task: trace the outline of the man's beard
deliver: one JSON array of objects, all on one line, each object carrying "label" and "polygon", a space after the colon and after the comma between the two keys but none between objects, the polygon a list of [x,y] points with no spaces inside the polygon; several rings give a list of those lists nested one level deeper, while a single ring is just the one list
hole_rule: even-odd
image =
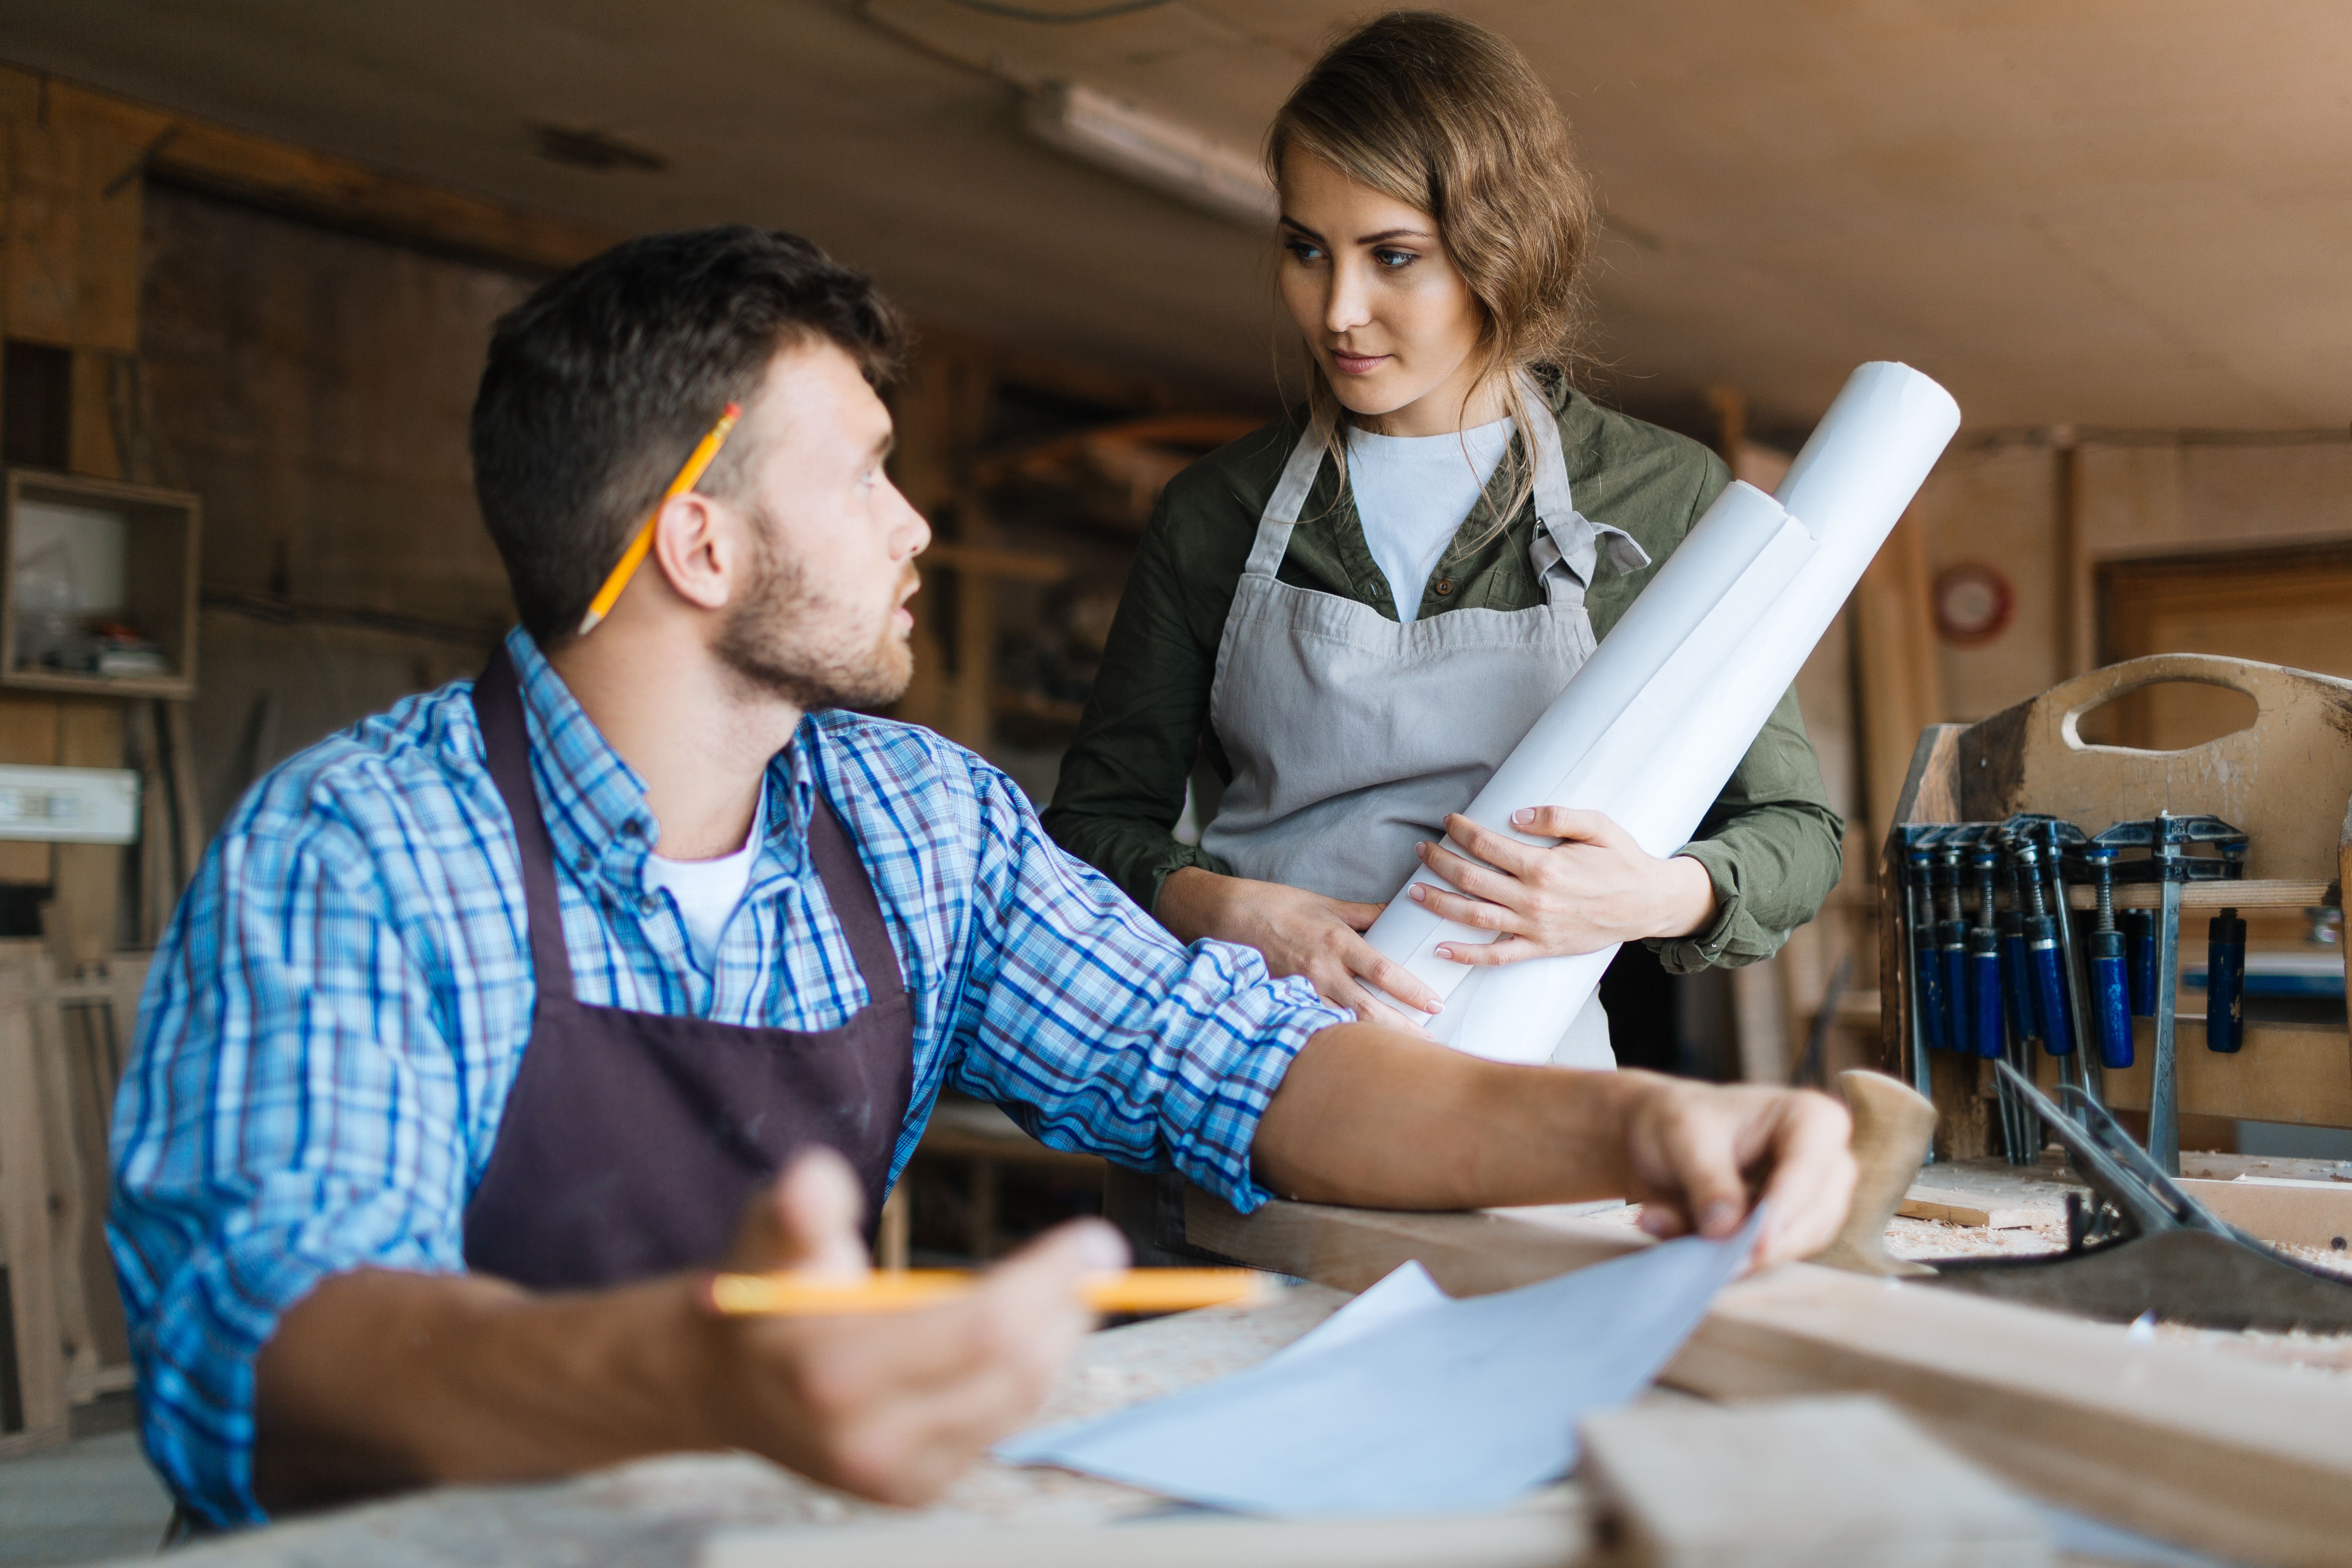
[{"label": "man's beard", "polygon": [[877,637],[861,643],[859,629],[827,630],[827,619],[838,617],[840,603],[812,588],[797,563],[783,558],[768,517],[753,516],[753,576],[746,594],[730,611],[712,647],[715,656],[731,671],[761,690],[781,696],[805,710],[830,709],[873,710],[889,705],[904,693],[912,674],[911,650],[887,614]]}]

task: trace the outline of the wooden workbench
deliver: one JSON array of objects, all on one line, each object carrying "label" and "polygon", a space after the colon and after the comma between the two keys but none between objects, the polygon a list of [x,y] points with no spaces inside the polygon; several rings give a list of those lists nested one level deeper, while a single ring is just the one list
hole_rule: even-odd
[{"label": "wooden workbench", "polygon": [[[579,1568],[588,1565],[691,1568],[710,1539],[730,1532],[798,1527],[830,1535],[856,1529],[1097,1525],[1169,1512],[1167,1500],[1129,1487],[1050,1469],[1013,1468],[983,1460],[938,1504],[915,1513],[853,1500],[748,1455],[690,1455],[640,1461],[559,1484],[450,1489],[300,1520],[186,1548],[171,1556],[177,1568]],[[1196,1311],[1089,1335],[1039,1417],[1043,1424],[1097,1414],[1252,1365],[1325,1319],[1348,1299],[1343,1292],[1311,1284],[1286,1290],[1270,1304]],[[1566,1562],[1583,1541],[1581,1520],[1556,1498],[1538,1509],[1554,1518]],[[933,1550],[925,1560],[942,1566],[953,1559]]]},{"label": "wooden workbench", "polygon": [[[1063,1561],[1099,1563],[1102,1542],[1082,1535],[1036,1536],[1030,1532],[1117,1524],[1123,1547],[1203,1526],[1159,1498],[1124,1486],[1048,1469],[1015,1469],[983,1460],[935,1507],[911,1513],[852,1500],[751,1457],[696,1455],[646,1460],[556,1485],[451,1489],[287,1523],[175,1552],[184,1568],[442,1568],[698,1564],[718,1542],[709,1568],[920,1561],[930,1568],[1003,1562],[989,1542],[1018,1542],[1026,1568],[1054,1568]],[[1039,1417],[1048,1423],[1105,1411],[1250,1366],[1322,1321],[1348,1298],[1342,1289],[1306,1283],[1261,1306],[1203,1310],[1090,1335]],[[1540,1495],[1517,1514],[1425,1525],[1219,1524],[1248,1537],[1219,1540],[1212,1557],[1227,1563],[1300,1565],[1340,1561],[1573,1564],[1591,1556],[1591,1533],[1577,1488],[1567,1484]],[[2046,1168],[2016,1173],[1990,1163],[1934,1169],[1937,1183],[1979,1192],[2000,1208],[2036,1207],[2032,1223],[1993,1231],[1898,1218],[1887,1232],[1890,1249],[1913,1257],[2047,1249],[2063,1231],[2063,1175]],[[1505,1211],[1495,1215],[1362,1215],[1371,1225],[1434,1238],[1419,1251],[1444,1280],[1461,1268],[1460,1238],[1537,1226],[1559,1240],[1557,1253],[1519,1268],[1533,1279],[1637,1246],[1628,1211],[1554,1221],[1546,1211]],[[2299,1377],[2352,1366],[2352,1347],[2302,1336],[2215,1335],[2179,1331],[2164,1336],[2232,1366],[2238,1356],[2296,1363]],[[1315,1231],[1309,1206],[1277,1205],[1219,1236],[1236,1250]],[[1361,1249],[1327,1258],[1331,1271],[1386,1270]],[[1981,1305],[2012,1320],[2022,1309],[1929,1293],[1965,1318]],[[1788,1297],[1793,1280],[1786,1270],[1737,1290]],[[1430,1528],[1446,1542],[1424,1560],[1411,1551],[1413,1528]],[[2068,1324],[2082,1338],[2122,1342],[2122,1328]],[[1129,1564],[1193,1559],[1121,1551]],[[1379,1541],[1357,1540],[1334,1557],[1334,1542],[1377,1528]],[[794,1531],[788,1543],[745,1533]],[[1875,1293],[1882,1282],[1832,1277]],[[1455,1290],[1496,1288],[1454,1278]],[[1683,1381],[1706,1358],[1686,1355]]]}]

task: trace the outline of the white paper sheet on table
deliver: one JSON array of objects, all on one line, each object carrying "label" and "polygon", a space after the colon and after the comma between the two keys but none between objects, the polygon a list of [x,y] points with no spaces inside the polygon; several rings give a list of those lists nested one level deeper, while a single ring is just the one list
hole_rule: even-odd
[{"label": "white paper sheet on table", "polygon": [[1496,1507],[1566,1473],[1575,1462],[1577,1424],[1589,1412],[1624,1402],[1648,1385],[1702,1320],[1716,1291],[1736,1273],[1754,1244],[1761,1209],[1737,1236],[1721,1243],[1685,1237],[1512,1291],[1460,1300],[1446,1299],[1416,1264],[1395,1271],[1310,1335],[1251,1370],[1100,1417],[1016,1436],[997,1446],[995,1457],[1011,1463],[1058,1465],[1211,1506],[1281,1517],[1425,1514]]}]

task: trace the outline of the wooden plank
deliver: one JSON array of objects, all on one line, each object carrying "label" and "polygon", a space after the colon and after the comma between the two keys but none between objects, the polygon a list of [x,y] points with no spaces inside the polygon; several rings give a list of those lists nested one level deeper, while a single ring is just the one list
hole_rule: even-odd
[{"label": "wooden plank", "polygon": [[1937,1564],[1940,1568],[2028,1568],[2054,1562],[2045,1525],[2026,1500],[1925,1434],[1885,1402],[1868,1396],[1839,1395],[1723,1407],[1695,1401],[1651,1402],[1603,1413],[1583,1424],[1581,1470],[1603,1538],[1618,1543],[1630,1568],[1882,1568],[1888,1563]]},{"label": "wooden plank", "polygon": [[2224,1220],[2268,1241],[2343,1254],[2352,1251],[2352,1184],[2319,1181],[2182,1179],[2179,1184]]},{"label": "wooden plank", "polygon": [[[2181,1014],[2176,1024],[2176,1066],[2179,1106],[2182,1112],[2302,1125],[2352,1127],[2352,1042],[2342,1026],[2246,1022],[2242,1050],[2225,1055],[2206,1048],[2203,1015]],[[2136,1018],[2134,1067],[2105,1071],[2105,1085],[2109,1105],[2135,1110],[2147,1110],[2154,1050],[2154,1020]]]},{"label": "wooden plank", "polygon": [[[139,346],[139,310],[142,281],[143,180],[139,176],[145,155],[145,139],[126,128],[100,122],[85,126],[77,196],[79,261],[74,332],[76,348],[121,354],[135,354]],[[108,477],[121,477],[118,470],[108,470]]]},{"label": "wooden plank", "polygon": [[[117,845],[55,844],[51,948],[63,976],[70,977],[100,962],[115,947],[124,850]],[[58,706],[58,763],[67,766],[120,768],[123,763],[125,717],[121,702],[100,698],[63,700]]]},{"label": "wooden plank", "polygon": [[[45,766],[56,764],[58,725],[56,700],[0,690],[0,764]],[[48,886],[52,879],[51,845],[42,841],[0,841],[0,883]]]},{"label": "wooden plank", "polygon": [[110,353],[77,349],[72,355],[69,387],[68,467],[72,472],[98,479],[122,479],[122,458],[118,445],[111,395],[114,359]]},{"label": "wooden plank", "polygon": [[61,127],[22,121],[12,123],[8,139],[9,190],[5,233],[5,282],[0,284],[0,315],[9,337],[71,347],[76,325],[81,257],[79,221],[81,135]]},{"label": "wooden plank", "polygon": [[[2341,907],[2340,883],[2332,879],[2265,879],[2231,881],[2189,882],[2182,886],[2182,908],[2282,908]],[[2161,903],[2161,889],[2152,884],[2126,884],[2114,889],[2116,908],[2156,908]],[[2082,910],[2096,907],[2095,889],[2070,885],[2068,891],[2070,907]],[[2085,831],[2099,832],[2098,826],[2087,826]]]},{"label": "wooden plank", "polygon": [[616,231],[593,228],[458,194],[341,159],[294,147],[200,121],[184,118],[174,122],[174,134],[154,145],[149,163],[151,176],[377,236],[538,272],[553,273],[596,254],[625,237]]},{"label": "wooden plank", "polygon": [[0,1259],[5,1262],[24,1425],[18,1432],[0,1434],[0,1452],[64,1442],[68,1434],[66,1364],[62,1355],[50,1240],[48,1177],[42,1114],[43,1098],[26,995],[20,988],[0,989]]},{"label": "wooden plank", "polygon": [[1881,838],[1899,817],[1895,814],[1916,737],[1946,716],[1940,664],[1935,643],[1925,526],[1918,517],[1906,513],[1872,562],[1849,602],[1855,619],[1858,658],[1856,661],[1867,812],[1874,830]]},{"label": "wooden plank", "polygon": [[192,878],[206,848],[196,774],[188,701],[159,702],[165,742],[169,752],[168,772],[171,784],[175,857],[175,898]]},{"label": "wooden plank", "polygon": [[1646,1239],[1630,1228],[1549,1216],[1540,1209],[1497,1210],[1468,1214],[1418,1214],[1285,1202],[1270,1203],[1247,1217],[1195,1188],[1185,1192],[1185,1241],[1219,1256],[1350,1291],[1361,1291],[1407,1260],[1418,1259],[1444,1290],[1455,1296],[1484,1294],[1535,1282],[1637,1250]]},{"label": "wooden plank", "polygon": [[948,1521],[731,1531],[712,1536],[700,1552],[698,1568],[1423,1568],[1440,1562],[1449,1568],[1570,1568],[1600,1563],[1583,1512],[1571,1502],[1473,1515],[1418,1519],[1286,1521],[1187,1516],[1078,1524],[982,1524]]},{"label": "wooden plank", "polygon": [[[1709,1398],[1738,1400],[1846,1390],[1879,1393],[1940,1437],[2029,1492],[2158,1536],[2259,1564],[2341,1563],[2352,1559],[2345,1527],[2352,1488],[2352,1406],[2331,1384],[2187,1342],[2131,1341],[2117,1328],[1927,1286],[1794,1265],[1728,1287],[1662,1381]],[[1506,1289],[1644,1245],[1634,1233],[1514,1214],[1401,1215],[1276,1202],[1245,1217],[1198,1192],[1187,1196],[1188,1236],[1234,1260],[1353,1289],[1416,1257],[1455,1293]]]},{"label": "wooden plank", "polygon": [[81,1258],[82,1233],[93,1218],[87,1172],[90,1163],[89,1141],[94,1130],[99,1141],[96,1166],[104,1178],[104,1121],[92,1130],[77,1094],[76,1052],[68,1040],[68,1025],[52,985],[45,985],[54,970],[36,945],[22,952],[10,982],[29,991],[36,1070],[42,1099],[51,1279],[69,1403],[82,1403],[94,1395],[100,1359]]},{"label": "wooden plank", "polygon": [[1981,1194],[1916,1183],[1895,1209],[1897,1215],[1961,1226],[1995,1229],[2030,1227],[2045,1215],[2029,1207],[1997,1204]]}]

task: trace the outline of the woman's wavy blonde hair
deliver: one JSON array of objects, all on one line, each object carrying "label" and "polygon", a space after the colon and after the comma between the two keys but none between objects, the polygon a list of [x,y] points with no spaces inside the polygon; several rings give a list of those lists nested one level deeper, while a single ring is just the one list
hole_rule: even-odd
[{"label": "woman's wavy blonde hair", "polygon": [[[1285,159],[1293,151],[1319,159],[1349,179],[1432,216],[1448,256],[1483,310],[1481,346],[1488,361],[1472,392],[1503,376],[1506,405],[1523,433],[1530,417],[1516,372],[1541,367],[1564,376],[1577,363],[1586,324],[1584,279],[1597,227],[1591,179],[1572,151],[1567,122],[1551,95],[1513,43],[1475,23],[1435,11],[1401,9],[1355,27],[1333,44],[1297,87],[1272,121],[1265,153],[1269,176],[1279,185]],[[1309,374],[1312,426],[1334,458],[1345,489],[1344,410],[1319,369]],[[1477,549],[1507,525],[1533,490],[1524,437],[1511,457],[1510,498]]]}]

